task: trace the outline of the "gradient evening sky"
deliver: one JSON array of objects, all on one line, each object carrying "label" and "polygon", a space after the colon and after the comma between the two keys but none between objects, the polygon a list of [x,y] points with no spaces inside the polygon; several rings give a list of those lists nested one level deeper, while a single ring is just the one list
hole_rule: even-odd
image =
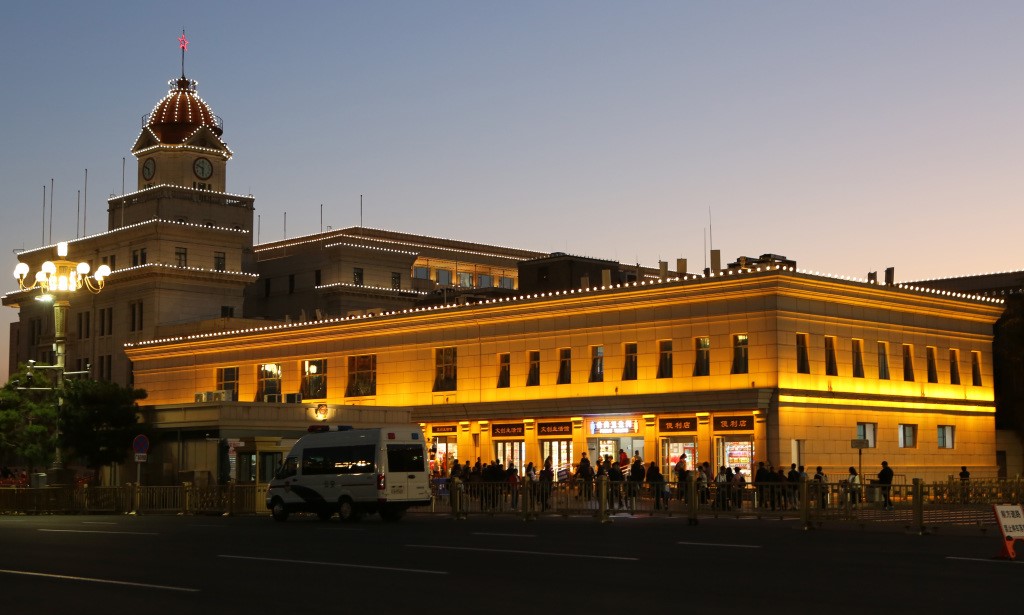
[{"label": "gradient evening sky", "polygon": [[1024,269],[1024,257],[1016,253],[1023,212],[1024,2],[871,1],[859,2],[604,2],[592,0],[491,2],[11,2],[4,5],[0,29],[2,151],[0,169],[0,236],[10,271],[16,262],[12,250],[43,244],[43,189],[55,181],[52,240],[75,238],[77,201],[88,168],[87,235],[105,229],[107,197],[122,192],[122,157],[128,157],[126,190],[134,191],[135,161],[129,152],[146,115],[181,71],[177,36],[187,31],[186,75],[199,81],[199,93],[224,121],[224,139],[235,153],[228,170],[228,191],[254,195],[263,243],[287,236],[315,233],[323,227],[359,225],[361,193],[365,226],[544,251],[560,251],[652,266],[684,256],[692,272],[702,269],[710,208],[714,242],[724,261],[770,252],[796,259],[800,268],[859,276],[895,265],[897,281]]}]

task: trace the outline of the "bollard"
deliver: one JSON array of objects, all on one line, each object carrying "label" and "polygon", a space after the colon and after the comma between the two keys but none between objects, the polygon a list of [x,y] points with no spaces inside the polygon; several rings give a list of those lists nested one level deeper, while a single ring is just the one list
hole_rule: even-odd
[{"label": "bollard", "polygon": [[810,522],[810,503],[807,477],[801,476],[799,487],[800,509],[800,521],[805,531],[811,529]]},{"label": "bollard", "polygon": [[610,521],[608,511],[608,478],[607,474],[603,474],[597,477],[598,499],[599,501],[598,518],[601,523],[606,523]]},{"label": "bollard", "polygon": [[698,510],[698,505],[696,479],[696,472],[691,472],[688,478],[686,487],[687,491],[688,525],[698,525],[698,520],[697,516]]},{"label": "bollard", "polygon": [[913,507],[913,523],[916,528],[919,535],[923,535],[928,533],[925,527],[923,510],[924,506],[923,497],[923,480],[919,478],[914,478],[912,487]]}]

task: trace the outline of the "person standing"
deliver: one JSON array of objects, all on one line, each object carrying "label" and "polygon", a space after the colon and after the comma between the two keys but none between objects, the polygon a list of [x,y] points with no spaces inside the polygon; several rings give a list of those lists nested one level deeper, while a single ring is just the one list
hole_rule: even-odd
[{"label": "person standing", "polygon": [[890,497],[891,490],[894,474],[886,460],[881,462],[882,469],[878,474],[878,481],[880,485],[883,501],[883,509],[888,510],[893,510],[892,503]]},{"label": "person standing", "polygon": [[827,476],[824,472],[822,466],[817,466],[816,471],[813,477],[819,498],[820,508],[823,509],[827,508],[828,498],[828,480]]},{"label": "person standing", "polygon": [[847,480],[849,491],[849,499],[851,504],[859,507],[861,490],[861,481],[856,469],[852,465],[849,469],[849,475]]},{"label": "person standing", "polygon": [[631,508],[636,509],[636,499],[641,490],[642,484],[644,482],[646,473],[642,461],[636,458],[631,467],[628,479],[628,494]]},{"label": "person standing", "polygon": [[682,453],[674,467],[677,485],[677,500],[684,500],[684,491],[686,487],[685,482],[687,473],[686,458],[686,454]]},{"label": "person standing", "polygon": [[961,486],[961,504],[965,505],[969,503],[969,490],[970,472],[968,471],[966,466],[961,466],[961,471],[959,475]]},{"label": "person standing", "polygon": [[652,461],[646,471],[646,478],[651,490],[652,495],[654,499],[654,505],[655,509],[661,509],[661,504],[664,499],[667,507],[668,502],[664,496],[665,485],[663,476],[655,461]]}]

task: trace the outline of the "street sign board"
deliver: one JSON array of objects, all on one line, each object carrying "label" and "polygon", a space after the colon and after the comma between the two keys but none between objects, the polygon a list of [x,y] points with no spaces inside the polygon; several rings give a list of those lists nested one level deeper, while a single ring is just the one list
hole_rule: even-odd
[{"label": "street sign board", "polygon": [[135,453],[140,454],[144,454],[148,453],[149,443],[149,438],[141,433],[134,438],[132,443],[132,447]]},{"label": "street sign board", "polygon": [[1000,528],[1003,539],[1002,551],[1000,556],[1006,559],[1015,559],[1014,543],[1018,540],[1024,540],[1024,509],[1020,504],[1011,505],[995,504],[993,510],[996,520]]},{"label": "street sign board", "polygon": [[851,448],[860,449],[869,448],[869,439],[851,439]]},{"label": "street sign board", "polygon": [[135,456],[135,462],[138,463],[146,462],[148,457],[149,456],[145,453],[136,453]]}]

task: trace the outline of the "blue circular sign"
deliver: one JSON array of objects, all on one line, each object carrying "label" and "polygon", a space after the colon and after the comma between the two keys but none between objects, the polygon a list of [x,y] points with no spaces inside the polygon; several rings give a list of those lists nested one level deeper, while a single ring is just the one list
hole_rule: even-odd
[{"label": "blue circular sign", "polygon": [[134,452],[140,454],[144,454],[148,452],[149,444],[149,440],[147,436],[141,434],[136,436],[133,440],[132,445]]}]

